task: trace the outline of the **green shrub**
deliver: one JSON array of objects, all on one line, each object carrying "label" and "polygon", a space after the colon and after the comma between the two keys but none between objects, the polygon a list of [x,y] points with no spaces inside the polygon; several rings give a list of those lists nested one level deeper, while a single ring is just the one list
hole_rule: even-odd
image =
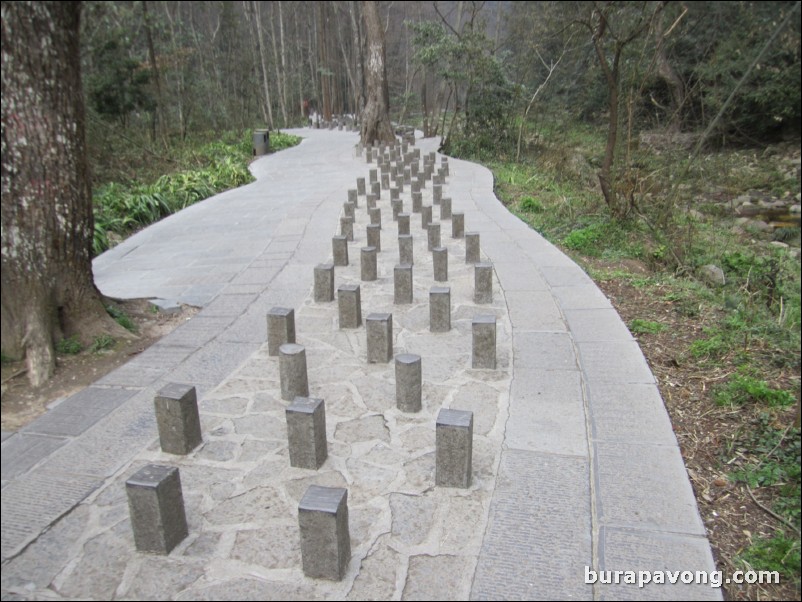
[{"label": "green shrub", "polygon": [[80,353],[83,348],[76,336],[71,336],[71,337],[60,340],[55,347],[58,353],[66,355],[74,355]]},{"label": "green shrub", "polygon": [[539,213],[543,212],[545,208],[542,202],[530,196],[526,196],[521,200],[520,207],[522,211]]},{"label": "green shrub", "polygon": [[127,330],[135,333],[137,329],[136,325],[128,315],[120,309],[112,305],[108,305],[106,308],[107,313],[121,326]]},{"label": "green shrub", "polygon": [[90,347],[90,351],[93,353],[98,353],[112,349],[116,345],[116,340],[108,334],[103,334],[96,337]]},{"label": "green shrub", "polygon": [[742,405],[749,402],[762,403],[772,407],[791,405],[795,400],[795,396],[785,390],[770,388],[766,382],[746,375],[737,374],[725,384],[717,388],[714,397],[717,405]]},{"label": "green shrub", "polygon": [[629,326],[630,331],[635,334],[655,334],[665,330],[665,325],[658,322],[640,319],[633,319]]}]

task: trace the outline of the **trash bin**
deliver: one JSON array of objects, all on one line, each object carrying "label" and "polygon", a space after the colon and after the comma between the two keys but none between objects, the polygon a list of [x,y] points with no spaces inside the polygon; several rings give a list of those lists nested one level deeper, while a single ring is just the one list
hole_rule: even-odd
[{"label": "trash bin", "polygon": [[253,156],[267,155],[269,151],[269,130],[265,129],[255,129],[253,135]]}]

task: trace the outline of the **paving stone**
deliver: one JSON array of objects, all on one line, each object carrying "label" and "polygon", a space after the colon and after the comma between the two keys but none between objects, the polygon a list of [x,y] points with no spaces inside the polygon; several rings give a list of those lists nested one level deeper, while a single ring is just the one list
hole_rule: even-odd
[{"label": "paving stone", "polygon": [[565,310],[565,317],[570,326],[573,339],[579,342],[606,341],[625,341],[632,340],[632,335],[615,310],[611,308],[609,309]]},{"label": "paving stone", "polygon": [[414,496],[394,493],[389,495],[389,501],[392,514],[392,532],[393,540],[409,545],[415,545],[423,543],[428,537],[435,523],[435,512],[437,507],[434,498],[425,496]]},{"label": "paving stone", "polygon": [[346,599],[351,600],[391,600],[395,592],[398,574],[401,569],[401,555],[386,544],[390,537],[384,536],[379,538],[369,553],[362,561],[359,570],[352,587]]},{"label": "paving stone", "polygon": [[[577,344],[580,360],[590,385],[615,382],[642,384],[654,384],[655,380],[638,344],[635,340],[624,342],[590,342]],[[613,357],[616,361],[608,361]]]},{"label": "paving stone", "polygon": [[470,572],[473,563],[471,559],[459,556],[443,555],[434,556],[424,555],[410,556],[407,577],[403,592],[402,600],[457,600],[466,599],[470,585],[464,576]]},{"label": "paving stone", "polygon": [[[659,445],[676,446],[677,442],[671,424],[658,388],[652,384],[598,383],[588,387],[589,403],[593,436],[594,440],[628,443],[643,443]],[[636,415],[638,420],[622,420],[621,417],[628,414]]]},{"label": "paving stone", "polygon": [[516,366],[526,367],[541,370],[578,370],[577,362],[572,340],[567,333],[554,333],[522,332],[516,334],[514,338],[514,351]]},{"label": "paving stone", "polygon": [[21,432],[3,443],[1,456],[2,460],[2,482],[15,478],[29,469],[66,443],[67,439],[63,437],[50,436]]},{"label": "paving stone", "polygon": [[297,569],[301,563],[301,556],[299,544],[299,532],[297,523],[293,522],[284,523],[276,521],[267,529],[259,529],[239,531],[236,535],[236,539],[231,554],[232,558],[249,564],[267,569]]},{"label": "paving stone", "polygon": [[164,591],[182,591],[196,582],[204,575],[204,565],[199,562],[192,563],[177,561],[170,558],[145,558],[136,574],[131,581],[131,586],[124,590],[125,597],[137,600],[164,600]]}]

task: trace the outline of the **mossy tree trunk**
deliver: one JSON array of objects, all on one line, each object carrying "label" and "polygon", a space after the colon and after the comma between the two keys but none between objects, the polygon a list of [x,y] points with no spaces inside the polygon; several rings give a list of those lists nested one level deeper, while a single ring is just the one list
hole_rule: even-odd
[{"label": "mossy tree trunk", "polygon": [[363,111],[361,119],[361,140],[363,144],[371,144],[376,141],[387,143],[393,143],[395,139],[389,116],[389,95],[386,72],[385,46],[384,31],[378,13],[377,3],[373,1],[364,1],[363,6],[363,13],[366,25],[367,51],[365,71],[367,88],[367,103]]}]

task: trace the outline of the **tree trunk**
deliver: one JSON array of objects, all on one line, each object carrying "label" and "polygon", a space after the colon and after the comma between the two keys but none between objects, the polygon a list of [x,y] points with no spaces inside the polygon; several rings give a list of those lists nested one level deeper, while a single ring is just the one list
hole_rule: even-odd
[{"label": "tree trunk", "polygon": [[116,325],[108,318],[93,282],[91,263],[93,216],[85,142],[85,119],[81,85],[79,36],[81,4],[77,2],[8,2],[2,4],[2,248],[1,292],[2,354],[13,359],[26,358],[29,380],[34,387],[43,384],[55,370],[54,341],[76,334],[84,338]]},{"label": "tree trunk", "polygon": [[254,18],[256,25],[256,41],[260,59],[263,81],[265,96],[265,101],[270,129],[275,129],[272,108],[272,104],[270,94],[267,61],[264,46],[264,39],[261,16],[261,2],[252,1],[254,12]]},{"label": "tree trunk", "polygon": [[164,101],[162,93],[160,72],[158,66],[151,28],[149,15],[147,6],[147,2],[144,0],[141,3],[143,15],[143,19],[148,49],[149,59],[151,64],[156,92],[156,107],[153,117],[153,129],[152,136],[154,140],[160,137],[165,144],[164,134],[166,126],[164,114]]},{"label": "tree trunk", "polygon": [[361,124],[361,140],[363,144],[370,144],[376,141],[388,143],[393,143],[395,139],[389,117],[389,95],[386,72],[384,32],[379,18],[377,5],[376,1],[364,1],[362,4],[365,21],[368,48],[366,65],[367,103],[362,115]]}]

